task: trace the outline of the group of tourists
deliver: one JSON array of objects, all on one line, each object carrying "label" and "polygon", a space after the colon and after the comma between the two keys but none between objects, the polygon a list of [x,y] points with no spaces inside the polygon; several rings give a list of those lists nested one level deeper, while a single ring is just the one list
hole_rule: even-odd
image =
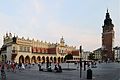
[{"label": "group of tourists", "polygon": [[11,62],[9,61],[8,63],[7,61],[5,65],[8,72],[9,71],[16,72],[16,69],[20,70],[24,70],[25,68],[25,64],[23,63]]},{"label": "group of tourists", "polygon": [[59,63],[57,66],[56,64],[54,68],[55,72],[62,72],[62,69]]},{"label": "group of tourists", "polygon": [[31,64],[17,63],[18,62],[5,61],[7,62],[2,61],[1,63],[0,61],[0,65],[1,77],[2,80],[6,80],[6,70],[8,72],[12,71],[10,72],[16,72],[17,70],[20,71],[26,69],[27,67],[30,68]]},{"label": "group of tourists", "polygon": [[[43,63],[38,63],[38,65],[39,71],[43,71],[54,72],[62,72],[62,69],[60,64],[54,64],[54,67],[52,69],[51,64],[52,63],[46,63],[47,66],[46,69],[44,68]],[[49,64],[49,65],[48,66],[48,64]]]},{"label": "group of tourists", "polygon": [[24,64],[26,63],[21,63],[6,61],[8,62],[1,62],[0,65],[1,70],[4,65],[4,69],[9,72],[12,71],[12,72],[16,72],[16,70],[20,70],[19,71],[26,69],[27,67],[30,68],[31,64],[26,64],[28,63]]}]

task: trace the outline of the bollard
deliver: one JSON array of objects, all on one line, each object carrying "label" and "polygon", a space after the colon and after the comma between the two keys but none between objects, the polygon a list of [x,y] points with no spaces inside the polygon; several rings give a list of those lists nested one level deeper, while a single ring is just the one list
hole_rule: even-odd
[{"label": "bollard", "polygon": [[93,70],[89,69],[87,71],[87,79],[92,79],[92,71]]}]

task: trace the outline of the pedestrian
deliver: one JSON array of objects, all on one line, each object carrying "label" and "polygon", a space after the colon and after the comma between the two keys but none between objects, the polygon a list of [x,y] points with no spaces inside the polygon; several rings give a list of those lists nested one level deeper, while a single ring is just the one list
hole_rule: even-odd
[{"label": "pedestrian", "polygon": [[29,63],[28,66],[28,68],[31,68],[31,63]]},{"label": "pedestrian", "polygon": [[54,66],[54,71],[57,72],[58,70],[57,65]]},{"label": "pedestrian", "polygon": [[60,64],[58,64],[58,72],[62,72],[62,69]]},{"label": "pedestrian", "polygon": [[1,69],[1,78],[2,80],[6,80],[6,75],[4,69],[4,64],[2,64]]},{"label": "pedestrian", "polygon": [[15,63],[11,63],[11,67],[13,72],[15,72]]},{"label": "pedestrian", "polygon": [[22,62],[22,66],[21,66],[24,71],[25,67],[25,66]]},{"label": "pedestrian", "polygon": [[48,72],[52,72],[51,66],[50,64],[47,70]]},{"label": "pedestrian", "polygon": [[90,63],[88,61],[87,64],[88,68],[90,68]]},{"label": "pedestrian", "polygon": [[79,70],[79,63],[77,63],[77,70]]},{"label": "pedestrian", "polygon": [[21,61],[18,65],[19,70],[23,69],[22,68],[22,64]]},{"label": "pedestrian", "polygon": [[10,64],[8,63],[7,62],[6,66],[8,73],[10,70]]},{"label": "pedestrian", "polygon": [[42,71],[41,66],[41,64],[39,62],[38,65],[39,71]]}]

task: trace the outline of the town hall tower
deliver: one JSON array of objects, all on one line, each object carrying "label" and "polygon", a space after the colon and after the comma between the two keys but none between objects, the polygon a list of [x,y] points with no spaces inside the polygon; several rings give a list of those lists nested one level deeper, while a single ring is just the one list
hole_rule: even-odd
[{"label": "town hall tower", "polygon": [[104,25],[102,27],[102,31],[103,29],[102,34],[102,59],[105,60],[112,60],[113,62],[114,58],[113,47],[114,33],[114,25],[112,23],[112,19],[111,19],[108,11],[107,9],[106,17],[104,21]]}]

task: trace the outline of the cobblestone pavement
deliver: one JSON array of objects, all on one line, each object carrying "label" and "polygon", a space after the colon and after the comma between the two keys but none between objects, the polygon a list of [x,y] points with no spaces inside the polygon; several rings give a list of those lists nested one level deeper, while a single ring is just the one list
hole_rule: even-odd
[{"label": "cobblestone pavement", "polygon": [[120,63],[109,63],[105,64],[107,63],[101,63],[103,64],[99,64],[98,67],[98,68],[93,69],[93,75],[95,78],[95,80],[120,80]]},{"label": "cobblestone pavement", "polygon": [[[80,71],[78,70],[63,70],[63,72],[62,73],[46,72],[42,72],[38,71],[38,68],[36,64],[35,66],[30,69],[28,69],[20,71],[17,70],[16,73],[12,72],[8,72],[6,71],[7,80],[88,80],[86,78],[86,73],[87,75],[86,71],[82,71],[82,78],[80,79]],[[104,63],[96,65],[99,67],[96,68],[92,68],[93,74],[93,80],[120,80],[120,63]],[[76,66],[74,64],[70,64],[70,68],[76,68]],[[62,67],[66,68],[67,66],[66,64],[62,64],[61,63]]]}]

